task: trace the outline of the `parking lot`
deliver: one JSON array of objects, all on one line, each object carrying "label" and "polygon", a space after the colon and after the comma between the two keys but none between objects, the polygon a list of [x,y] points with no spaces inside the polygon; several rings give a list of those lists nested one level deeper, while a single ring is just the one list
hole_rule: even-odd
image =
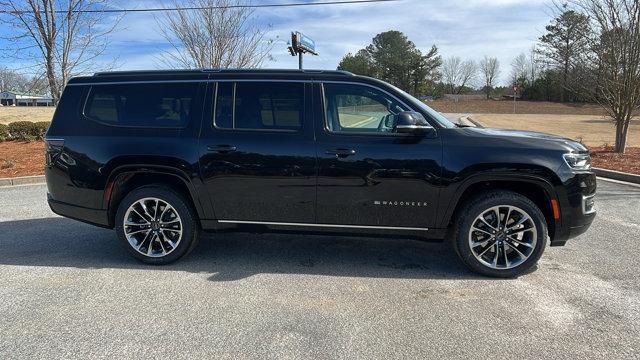
[{"label": "parking lot", "polygon": [[190,256],[171,266],[153,267],[139,264],[128,255],[113,232],[53,215],[47,207],[45,185],[0,188],[0,358],[7,358],[255,358],[438,358],[501,357],[510,358],[638,358],[640,354],[640,260],[640,188],[599,180],[598,206],[599,214],[590,231],[562,248],[548,248],[535,272],[513,280],[496,280],[477,276],[464,269],[444,244],[406,240],[262,234],[225,234],[205,236]]}]

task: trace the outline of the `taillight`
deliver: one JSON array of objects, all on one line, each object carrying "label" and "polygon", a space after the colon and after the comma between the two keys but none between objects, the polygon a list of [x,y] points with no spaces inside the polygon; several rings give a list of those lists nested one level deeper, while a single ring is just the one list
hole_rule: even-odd
[{"label": "taillight", "polygon": [[64,143],[64,139],[58,138],[45,138],[46,160],[46,165],[48,166],[53,164],[63,151]]}]

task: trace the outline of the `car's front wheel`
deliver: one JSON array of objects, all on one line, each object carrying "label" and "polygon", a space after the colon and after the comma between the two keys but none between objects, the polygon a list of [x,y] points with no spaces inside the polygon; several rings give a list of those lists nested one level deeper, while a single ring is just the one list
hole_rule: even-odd
[{"label": "car's front wheel", "polygon": [[133,256],[146,263],[155,264],[168,264],[185,255],[195,247],[198,234],[198,227],[194,212],[182,196],[170,189],[159,185],[151,185],[138,188],[132,191],[120,202],[115,219],[115,226],[118,236]]},{"label": "car's front wheel", "polygon": [[458,213],[454,227],[453,237],[454,247],[462,262],[472,270],[485,275],[497,277],[515,277],[531,269],[537,262],[545,249],[547,236],[547,227],[545,217],[538,207],[528,197],[509,191],[492,191],[470,199],[464,204]]}]

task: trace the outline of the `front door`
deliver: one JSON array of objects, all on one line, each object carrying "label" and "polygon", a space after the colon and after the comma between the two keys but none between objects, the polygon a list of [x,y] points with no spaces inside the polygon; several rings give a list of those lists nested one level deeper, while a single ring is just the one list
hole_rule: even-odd
[{"label": "front door", "polygon": [[319,171],[317,195],[317,222],[321,224],[332,224],[416,230],[422,230],[434,225],[437,204],[442,152],[441,142],[437,135],[421,136],[394,133],[392,123],[394,114],[412,109],[400,100],[384,90],[370,85],[349,83],[326,83],[317,85],[316,94],[320,100],[316,104],[322,114],[320,121],[316,121],[317,151],[319,158]]},{"label": "front door", "polygon": [[214,84],[211,122],[204,122],[200,142],[201,155],[200,160],[201,175],[212,201],[216,218],[220,221],[233,222],[280,222],[311,223],[315,222],[315,198],[317,162],[315,154],[311,113],[308,109],[310,85],[300,82],[280,82],[222,81]]}]

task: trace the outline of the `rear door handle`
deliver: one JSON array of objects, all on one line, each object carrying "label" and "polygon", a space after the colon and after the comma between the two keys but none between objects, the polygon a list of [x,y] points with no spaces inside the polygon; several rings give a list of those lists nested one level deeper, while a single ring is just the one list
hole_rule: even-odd
[{"label": "rear door handle", "polygon": [[355,155],[357,150],[353,149],[341,148],[331,148],[333,149],[328,149],[324,152],[329,155],[334,155],[339,158],[347,157],[348,156]]},{"label": "rear door handle", "polygon": [[208,145],[206,149],[210,152],[224,153],[228,153],[237,151],[237,146],[222,144],[224,145]]}]

